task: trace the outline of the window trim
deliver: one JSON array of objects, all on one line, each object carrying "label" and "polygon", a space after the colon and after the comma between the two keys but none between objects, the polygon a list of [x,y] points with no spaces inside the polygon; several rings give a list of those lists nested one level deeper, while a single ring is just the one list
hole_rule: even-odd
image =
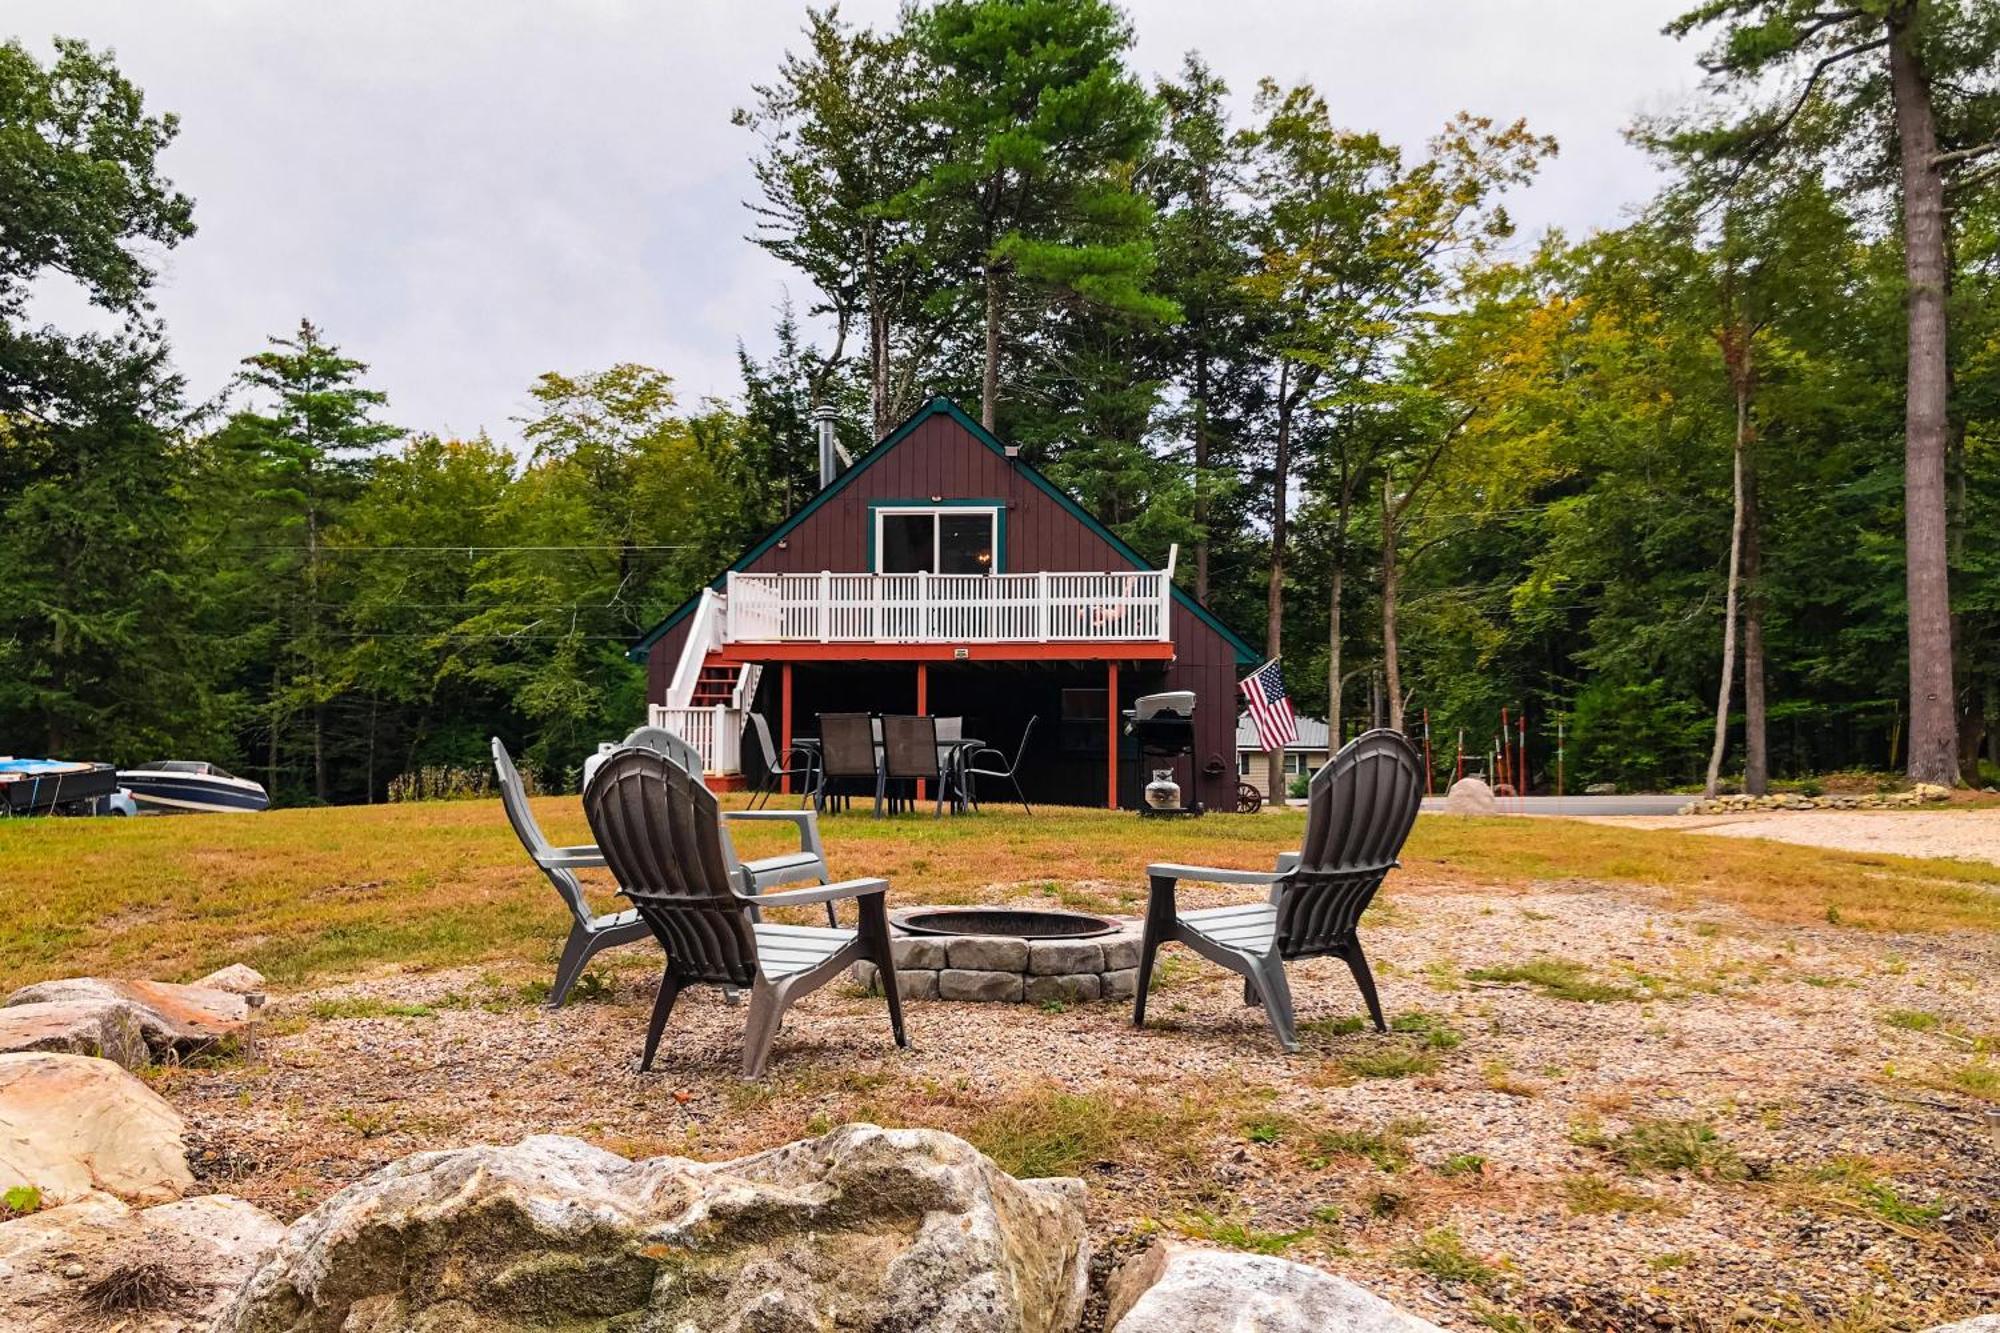
[{"label": "window trim", "polygon": [[[994,559],[986,574],[1005,573],[1007,501],[999,499],[976,498],[941,500],[915,499],[870,501],[867,535],[867,571],[880,575],[879,553],[882,548],[883,518],[894,515],[922,515],[940,517],[950,514],[985,512],[991,517]],[[933,563],[939,563],[941,527],[933,523]]]}]

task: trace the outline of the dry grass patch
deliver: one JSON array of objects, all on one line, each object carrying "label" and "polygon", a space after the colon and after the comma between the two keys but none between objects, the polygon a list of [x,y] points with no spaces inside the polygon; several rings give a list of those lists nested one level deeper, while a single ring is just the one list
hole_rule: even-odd
[{"label": "dry grass patch", "polygon": [[[85,972],[187,977],[231,961],[249,962],[282,986],[393,962],[435,968],[504,959],[551,963],[567,917],[545,881],[526,861],[495,800],[283,811],[192,819],[25,820],[0,823],[0,880],[13,890],[0,901],[0,970],[22,982]],[[1531,819],[1425,819],[1418,821],[1391,891],[1429,884],[1528,887],[1564,880],[1659,885],[1688,899],[1726,902],[1762,919],[1906,931],[2000,927],[2000,866],[1850,854],[1774,843]],[[889,876],[898,902],[981,902],[1031,895],[1128,910],[1143,897],[1143,864],[1164,858],[1261,868],[1302,836],[1302,812],[1141,823],[1128,813],[1052,808],[1027,816],[996,811],[965,819],[830,817],[822,825],[835,872]],[[559,844],[589,840],[575,796],[535,798],[543,828]],[[746,855],[782,848],[787,831],[761,828],[737,832]],[[1438,967],[1428,981],[1442,990],[1458,983],[1450,967]],[[601,908],[614,902],[601,875],[590,887]]]}]

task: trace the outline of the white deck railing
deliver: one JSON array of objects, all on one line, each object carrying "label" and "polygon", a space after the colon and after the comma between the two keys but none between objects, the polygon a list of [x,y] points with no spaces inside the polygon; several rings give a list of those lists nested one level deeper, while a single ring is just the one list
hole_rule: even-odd
[{"label": "white deck railing", "polygon": [[648,725],[665,728],[689,742],[702,755],[704,772],[711,774],[728,774],[741,772],[741,746],[744,716],[740,709],[719,704],[706,707],[676,707],[653,705],[648,707]]},{"label": "white deck railing", "polygon": [[1170,638],[1171,575],[1167,570],[1114,572],[1052,572],[988,575],[882,574],[855,573],[781,574],[730,573],[727,580],[723,627],[724,642],[882,642],[909,643],[1165,641]]}]

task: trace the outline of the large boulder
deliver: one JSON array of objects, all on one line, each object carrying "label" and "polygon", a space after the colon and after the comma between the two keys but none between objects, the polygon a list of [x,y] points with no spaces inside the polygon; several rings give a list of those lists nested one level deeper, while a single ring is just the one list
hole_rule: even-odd
[{"label": "large boulder", "polygon": [[1260,1333],[1441,1333],[1437,1326],[1402,1311],[1343,1278],[1276,1257],[1201,1249],[1161,1242],[1125,1264],[1114,1274],[1109,1288],[1105,1327],[1108,1333],[1231,1333],[1253,1329]]},{"label": "large boulder", "polygon": [[122,1003],[132,1007],[148,1045],[156,1055],[186,1058],[245,1035],[257,1007],[248,995],[211,986],[95,978],[76,978],[38,983],[17,990],[4,1002],[6,1007],[43,1003]]},{"label": "large boulder", "polygon": [[106,1194],[91,1193],[76,1202],[0,1224],[0,1327],[15,1333],[69,1333],[81,1329],[120,1329],[130,1333],[186,1333],[207,1328],[227,1307],[258,1262],[283,1236],[283,1224],[253,1205],[229,1196],[202,1196],[137,1211]]},{"label": "large boulder", "polygon": [[625,1326],[710,1333],[816,1333],[834,1327],[924,1333],[1067,1333],[1079,1324],[1088,1271],[1080,1181],[1017,1181],[962,1140],[940,1132],[847,1125],[824,1136],[737,1160],[708,1164],[668,1157],[633,1162],[567,1137],[534,1137],[515,1145],[415,1154],[342,1191],[299,1220],[242,1292],[217,1333],[319,1333]]},{"label": "large boulder", "polygon": [[1498,813],[1497,802],[1492,788],[1482,779],[1475,777],[1466,777],[1458,780],[1448,789],[1445,805],[1445,813],[1457,815],[1489,815]]},{"label": "large boulder", "polygon": [[130,1004],[105,1000],[32,1002],[0,1009],[0,1053],[45,1051],[105,1058],[127,1068],[138,1068],[150,1063],[150,1051],[142,1032],[138,1014]]},{"label": "large boulder", "polygon": [[97,1189],[137,1203],[157,1203],[181,1198],[194,1184],[185,1156],[182,1118],[167,1102],[124,1069],[108,1060],[74,1055],[29,1053],[0,1055],[0,1192],[20,1185],[36,1188],[47,1203],[65,1203]]}]

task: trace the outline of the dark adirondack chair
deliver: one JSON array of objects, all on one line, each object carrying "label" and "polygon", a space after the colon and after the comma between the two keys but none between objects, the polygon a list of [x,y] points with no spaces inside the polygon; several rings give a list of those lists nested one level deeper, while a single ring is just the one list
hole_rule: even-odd
[{"label": "dark adirondack chair", "polygon": [[[896,984],[886,915],[887,880],[870,878],[760,895],[734,850],[712,792],[671,758],[640,747],[614,752],[597,771],[584,795],[585,810],[606,862],[627,897],[668,954],[645,1042],[640,1069],[649,1071],[676,998],[687,986],[705,984],[750,992],[742,1065],[745,1077],[761,1076],[786,1008],[803,995],[834,980],[856,960],[871,960],[880,971],[896,1043],[908,1046]],[[830,903],[853,899],[859,908],[859,929],[767,925],[754,920],[750,908]]]},{"label": "dark adirondack chair", "polygon": [[890,715],[883,718],[883,754],[882,779],[878,785],[876,815],[880,816],[882,803],[890,783],[910,782],[910,801],[914,807],[917,783],[926,781],[935,797],[934,818],[941,816],[945,794],[944,773],[939,762],[937,718],[927,715]]},{"label": "dark adirondack chair", "polygon": [[642,746],[667,755],[696,775],[703,773],[704,762],[698,750],[684,738],[664,728],[651,725],[642,725],[627,735],[622,742],[622,746]]},{"label": "dark adirondack chair", "polygon": [[[1282,856],[1271,872],[1166,864],[1149,865],[1150,893],[1137,980],[1134,1023],[1142,1027],[1155,952],[1164,944],[1177,941],[1245,978],[1245,1003],[1261,1003],[1285,1051],[1297,1051],[1293,1006],[1283,964],[1292,959],[1330,955],[1346,961],[1378,1031],[1387,1030],[1373,978],[1356,931],[1358,920],[1397,859],[1418,813],[1423,787],[1421,760],[1409,742],[1397,732],[1379,728],[1361,735],[1335,755],[1310,781],[1308,819],[1302,850]],[[1269,885],[1265,903],[1184,911],[1176,910],[1175,893],[1178,881]]]},{"label": "dark adirondack chair", "polygon": [[505,811],[509,821],[528,854],[554,886],[572,915],[572,926],[561,955],[547,1007],[560,1008],[588,961],[601,950],[644,939],[651,932],[635,910],[602,915],[593,913],[575,872],[579,870],[605,867],[606,862],[595,845],[554,847],[541,831],[529,805],[523,781],[504,744],[494,737],[490,745]]}]

